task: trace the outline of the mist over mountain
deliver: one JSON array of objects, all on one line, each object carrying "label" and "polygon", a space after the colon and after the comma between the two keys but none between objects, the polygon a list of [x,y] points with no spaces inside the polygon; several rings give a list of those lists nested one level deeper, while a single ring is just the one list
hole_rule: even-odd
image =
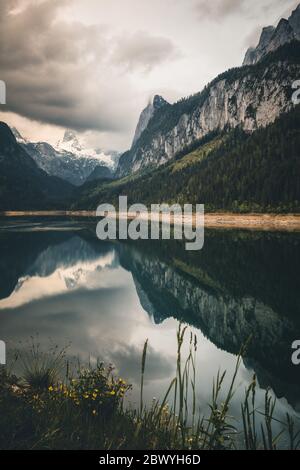
[{"label": "mist over mountain", "polygon": [[273,26],[264,27],[262,31],[258,45],[254,48],[250,47],[247,51],[242,65],[252,65],[258,62],[269,53],[275,51],[281,46],[295,40],[300,40],[300,3],[292,13],[288,19],[281,19],[276,28]]}]

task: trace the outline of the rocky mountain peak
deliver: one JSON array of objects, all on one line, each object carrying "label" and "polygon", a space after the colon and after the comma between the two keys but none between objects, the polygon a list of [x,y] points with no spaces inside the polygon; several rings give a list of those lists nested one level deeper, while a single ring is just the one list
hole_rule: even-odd
[{"label": "rocky mountain peak", "polygon": [[15,137],[18,143],[24,144],[28,142],[27,141],[15,127],[12,127],[11,130]]},{"label": "rocky mountain peak", "polygon": [[64,132],[63,142],[77,141],[78,140],[76,134],[72,130],[68,129]]},{"label": "rocky mountain peak", "polygon": [[163,106],[169,103],[163,98],[163,97],[159,95],[155,95],[152,103],[155,110],[158,109]]},{"label": "rocky mountain peak", "polygon": [[[164,164],[175,157],[182,155],[212,133],[217,133],[240,127],[248,134],[272,124],[281,114],[291,111],[293,104],[290,98],[292,90],[291,84],[299,78],[300,43],[294,40],[276,49],[275,53],[269,54],[269,60],[250,67],[243,67],[225,72],[217,77],[200,92],[176,103],[166,105],[154,113],[154,107],[151,103],[145,108],[140,117],[132,147],[121,156],[116,173],[117,177],[152,169]],[[267,50],[270,45],[267,40],[270,36],[275,48],[277,38],[284,38],[284,30],[288,35],[292,27],[286,19],[280,23],[274,32],[272,28],[264,29],[262,37],[262,43]],[[257,51],[253,51],[253,64],[257,58]],[[259,53],[264,53],[264,47]]]},{"label": "rocky mountain peak", "polygon": [[266,47],[271,39],[272,36],[275,31],[275,27],[273,26],[267,26],[262,29],[262,32],[260,38],[259,44],[262,48]]},{"label": "rocky mountain peak", "polygon": [[0,143],[1,147],[15,145],[16,143],[16,138],[14,134],[8,125],[4,122],[0,121]]},{"label": "rocky mountain peak", "polygon": [[139,119],[135,132],[133,141],[132,146],[134,146],[134,145],[140,137],[143,132],[147,127],[151,118],[152,118],[155,112],[163,106],[167,105],[168,103],[162,96],[158,95],[154,95],[153,99],[148,104],[141,113]]},{"label": "rocky mountain peak", "polygon": [[80,152],[82,149],[82,144],[81,144],[77,135],[73,130],[67,129],[64,133],[63,139],[57,143],[57,147],[61,150],[62,149],[68,151],[75,152]]},{"label": "rocky mountain peak", "polygon": [[292,27],[293,30],[295,35],[296,35],[296,39],[300,40],[300,2],[299,4],[295,10],[292,13],[289,19],[289,22]]},{"label": "rocky mountain peak", "polygon": [[274,26],[270,26],[263,28],[258,45],[255,47],[250,47],[247,51],[242,65],[252,65],[257,63],[269,53],[274,51],[281,46],[294,40],[300,40],[300,3],[288,19],[281,18],[276,28]]}]

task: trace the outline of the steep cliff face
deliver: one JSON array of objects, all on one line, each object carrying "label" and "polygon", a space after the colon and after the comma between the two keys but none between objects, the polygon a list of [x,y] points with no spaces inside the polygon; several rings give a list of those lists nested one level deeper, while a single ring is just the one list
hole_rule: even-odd
[{"label": "steep cliff face", "polygon": [[288,19],[281,19],[276,28],[271,26],[263,28],[259,42],[256,48],[249,48],[246,53],[243,65],[254,65],[269,53],[274,51],[281,46],[290,42],[293,40],[300,40],[300,3]]},{"label": "steep cliff face", "polygon": [[116,176],[121,176],[147,168],[155,167],[163,164],[191,146],[211,132],[240,126],[245,130],[251,132],[272,122],[282,113],[291,109],[293,105],[291,99],[292,91],[291,84],[300,76],[300,42],[296,41],[289,45],[282,48],[255,66],[232,69],[219,76],[200,93],[177,103],[163,107],[157,111],[155,119],[151,119],[148,125],[129,152],[123,155],[120,160]]},{"label": "steep cliff face", "polygon": [[139,118],[137,126],[135,132],[133,141],[132,146],[134,146],[134,145],[140,137],[143,132],[147,127],[149,123],[150,120],[158,109],[167,104],[168,104],[166,100],[162,97],[158,95],[155,95],[153,99],[146,107],[142,112]]}]

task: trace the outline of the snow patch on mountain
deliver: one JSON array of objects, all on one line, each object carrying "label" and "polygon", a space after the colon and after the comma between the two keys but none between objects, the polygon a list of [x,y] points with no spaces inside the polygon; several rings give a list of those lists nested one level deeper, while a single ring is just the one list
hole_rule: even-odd
[{"label": "snow patch on mountain", "polygon": [[82,185],[98,166],[107,167],[113,175],[118,163],[119,157],[119,153],[115,151],[106,151],[99,149],[89,148],[87,144],[77,134],[70,130],[66,130],[63,139],[57,143],[55,147],[46,142],[31,142],[22,136],[15,127],[12,130],[18,142],[33,159],[40,168],[50,175],[59,177],[77,186]]},{"label": "snow patch on mountain", "polygon": [[106,153],[101,149],[97,149],[89,148],[84,140],[79,137],[76,133],[71,130],[66,130],[63,139],[58,141],[55,147],[58,152],[62,152],[71,153],[78,157],[82,158],[93,159],[97,160],[97,164],[102,164],[113,170],[116,164],[116,156],[117,152]]}]

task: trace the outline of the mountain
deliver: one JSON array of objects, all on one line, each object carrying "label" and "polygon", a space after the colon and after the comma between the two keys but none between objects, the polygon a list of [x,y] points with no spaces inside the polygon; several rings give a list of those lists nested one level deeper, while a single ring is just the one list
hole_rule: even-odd
[{"label": "mountain", "polygon": [[276,28],[272,26],[265,27],[262,31],[259,42],[256,48],[250,47],[247,51],[244,60],[243,65],[251,65],[255,64],[269,53],[274,51],[283,45],[295,40],[300,40],[300,3],[288,19],[281,19]]},{"label": "mountain", "polygon": [[142,112],[139,118],[137,126],[135,132],[133,141],[132,146],[134,146],[134,145],[140,137],[143,132],[147,127],[151,118],[152,118],[156,111],[167,104],[168,104],[166,100],[162,97],[158,95],[155,95],[153,99]]},{"label": "mountain", "polygon": [[113,182],[92,183],[87,187],[83,186],[76,202],[73,208],[93,209],[103,202],[118,204],[118,196],[122,194],[127,195],[129,204],[137,202],[149,205],[157,203],[204,203],[206,210],[226,210],[243,212],[256,211],[300,212],[300,160],[299,156],[300,142],[300,104],[293,109],[277,118],[275,122],[252,133],[247,132],[239,127],[209,134],[198,143],[193,150],[173,158],[165,164],[143,173],[137,173]]},{"label": "mountain", "polygon": [[57,177],[50,176],[38,167],[36,163],[17,141],[12,131],[6,123],[0,121],[0,210],[50,209],[67,207],[70,203],[70,199],[73,193],[74,187],[70,184]]},{"label": "mountain", "polygon": [[188,98],[183,99],[173,105],[167,104],[157,110],[145,129],[129,151],[121,156],[116,174],[119,177],[142,171],[152,169],[164,164],[179,154],[188,152],[189,148],[208,135],[213,132],[240,127],[247,132],[252,132],[273,122],[279,115],[292,109],[293,105],[291,98],[293,93],[292,83],[300,77],[300,41],[293,41],[270,53],[255,65],[247,66],[231,69],[217,77],[200,92]]},{"label": "mountain", "polygon": [[64,136],[62,140],[57,142],[56,149],[58,151],[66,152],[72,154],[80,159],[83,158],[96,162],[96,164],[101,164],[110,168],[114,170],[118,162],[119,157],[119,153],[115,151],[111,151],[106,152],[99,148],[95,149],[87,147],[85,141],[79,137],[76,133],[71,130],[65,130]]},{"label": "mountain", "polygon": [[96,167],[100,165],[108,168],[113,172],[115,168],[119,157],[118,153],[113,151],[109,153],[105,153],[100,150],[88,149],[80,140],[73,131],[66,130],[62,140],[58,142],[55,148],[46,142],[39,142],[35,143],[29,142],[21,136],[17,129],[14,128],[13,131],[16,138],[26,151],[33,159],[40,168],[50,175],[59,177],[77,186],[83,184]]}]

